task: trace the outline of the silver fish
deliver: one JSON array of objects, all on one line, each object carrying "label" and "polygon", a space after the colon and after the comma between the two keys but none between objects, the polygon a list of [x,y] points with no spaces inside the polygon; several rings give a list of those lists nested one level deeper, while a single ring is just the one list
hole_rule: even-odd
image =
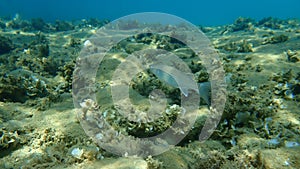
[{"label": "silver fish", "polygon": [[150,65],[150,71],[159,79],[172,86],[176,88],[179,88],[182,94],[186,97],[189,95],[188,90],[192,90],[196,91],[205,102],[209,105],[210,105],[210,101],[209,96],[211,86],[210,82],[208,82],[200,83],[196,84],[193,78],[193,75],[191,74],[186,73],[179,70],[170,66],[158,64],[154,64],[156,65]]}]

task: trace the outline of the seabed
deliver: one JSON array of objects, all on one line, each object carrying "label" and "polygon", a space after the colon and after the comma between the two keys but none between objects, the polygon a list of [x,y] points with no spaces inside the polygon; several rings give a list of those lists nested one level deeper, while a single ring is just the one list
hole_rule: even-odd
[{"label": "seabed", "polygon": [[[264,168],[268,169],[281,168],[300,168],[300,56],[300,21],[295,19],[282,20],[269,17],[259,21],[240,17],[232,24],[213,27],[198,26],[212,42],[213,47],[218,50],[226,75],[230,75],[230,82],[227,88],[227,100],[221,121],[212,135],[207,141],[200,143],[197,139],[205,120],[204,116],[200,116],[208,111],[206,103],[202,100],[199,109],[199,117],[196,121],[194,127],[182,142],[170,150],[157,156],[150,156],[146,158],[132,157],[120,157],[104,150],[86,135],[78,120],[72,97],[72,77],[77,58],[85,41],[109,21],[94,19],[90,19],[70,22],[66,21],[57,21],[53,23],[46,23],[41,19],[23,20],[19,18],[7,19],[0,19],[0,164],[0,168],[132,168],[140,169],[145,168],[168,168],[172,169],[193,168]],[[168,98],[168,111],[158,121],[142,125],[124,121],[111,105],[110,90],[110,83],[111,71],[125,58],[134,51],[151,48],[161,48],[175,53],[179,56],[188,64],[195,76],[198,83],[210,80],[202,64],[186,46],[176,43],[169,38],[152,35],[134,37],[130,40],[124,40],[111,52],[99,67],[99,71],[108,71],[97,76],[97,96],[100,101],[100,110],[106,111],[105,116],[106,120],[115,126],[117,130],[135,136],[144,136],[155,135],[168,128],[177,116],[178,111],[169,107],[180,105],[180,92],[177,88],[171,87],[161,81],[148,71],[142,72],[132,79],[131,92],[132,101],[143,107],[148,94],[155,88],[161,88]]]}]

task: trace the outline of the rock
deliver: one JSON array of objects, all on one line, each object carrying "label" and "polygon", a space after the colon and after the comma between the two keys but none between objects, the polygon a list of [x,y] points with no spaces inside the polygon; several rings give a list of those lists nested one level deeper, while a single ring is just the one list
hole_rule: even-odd
[{"label": "rock", "polygon": [[155,159],[157,159],[162,162],[163,166],[163,168],[178,169],[188,168],[189,164],[185,157],[184,159],[184,154],[179,154],[181,153],[177,152],[173,149],[174,150],[171,150],[159,155],[160,156],[155,157]]},{"label": "rock", "polygon": [[94,161],[91,163],[86,164],[85,163],[84,168],[89,169],[97,169],[95,168],[104,169],[147,169],[148,167],[147,163],[145,160],[138,158],[127,158],[109,159],[108,158],[100,161]]},{"label": "rock", "polygon": [[299,147],[297,148],[289,148],[273,149],[261,150],[259,154],[259,158],[261,164],[262,163],[266,169],[283,168],[300,168],[300,159],[299,152],[300,148]]},{"label": "rock", "polygon": [[265,145],[266,144],[264,140],[265,139],[263,139],[258,136],[254,134],[244,134],[240,136],[239,137],[237,141],[237,145],[242,149],[252,149],[259,148]]}]

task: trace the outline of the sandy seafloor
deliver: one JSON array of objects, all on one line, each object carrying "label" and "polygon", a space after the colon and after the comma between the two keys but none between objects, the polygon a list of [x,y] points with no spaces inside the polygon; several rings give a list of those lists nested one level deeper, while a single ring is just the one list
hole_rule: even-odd
[{"label": "sandy seafloor", "polygon": [[[51,24],[47,24],[40,20],[25,21],[18,18],[12,19],[0,19],[0,136],[0,168],[129,168],[222,168],[300,168],[300,68],[300,20],[281,20],[270,18],[257,22],[247,18],[238,18],[234,24],[212,27],[200,27],[218,51],[226,73],[231,75],[226,105],[221,121],[210,139],[203,143],[197,141],[194,130],[180,145],[160,155],[144,159],[135,157],[119,157],[109,153],[97,146],[84,132],[77,118],[73,103],[71,92],[72,73],[75,61],[86,39],[92,35],[104,22],[96,20],[77,21],[72,23],[67,21],[61,21]],[[119,53],[124,54],[134,48],[138,49],[147,48],[141,39],[138,43],[122,44]],[[149,39],[156,42],[151,45],[165,42],[159,39]],[[200,119],[195,125],[196,130],[202,124]],[[190,57],[183,49],[180,55]],[[201,111],[207,111],[207,106],[201,105]],[[165,43],[170,46],[170,50],[176,50],[172,44]],[[200,70],[195,69],[198,74],[202,75]],[[199,82],[207,80],[200,77]],[[100,93],[100,98],[105,99]],[[104,81],[99,84],[108,83]]]}]

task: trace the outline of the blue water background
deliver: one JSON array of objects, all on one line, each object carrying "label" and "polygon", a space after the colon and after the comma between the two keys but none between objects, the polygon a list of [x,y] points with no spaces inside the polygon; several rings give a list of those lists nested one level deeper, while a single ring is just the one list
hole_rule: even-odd
[{"label": "blue water background", "polygon": [[0,16],[6,16],[13,17],[17,12],[23,19],[38,18],[42,18],[47,21],[50,22],[57,20],[71,20],[89,18],[93,17],[101,19],[108,19],[113,20],[126,15],[139,12],[161,12],[173,14],[183,18],[195,24],[207,26],[229,24],[233,22],[238,16],[255,18],[257,20],[270,16],[283,19],[292,18],[300,18],[300,0],[234,0],[220,0],[216,1],[210,0],[157,0],[86,0],[0,0]]}]

